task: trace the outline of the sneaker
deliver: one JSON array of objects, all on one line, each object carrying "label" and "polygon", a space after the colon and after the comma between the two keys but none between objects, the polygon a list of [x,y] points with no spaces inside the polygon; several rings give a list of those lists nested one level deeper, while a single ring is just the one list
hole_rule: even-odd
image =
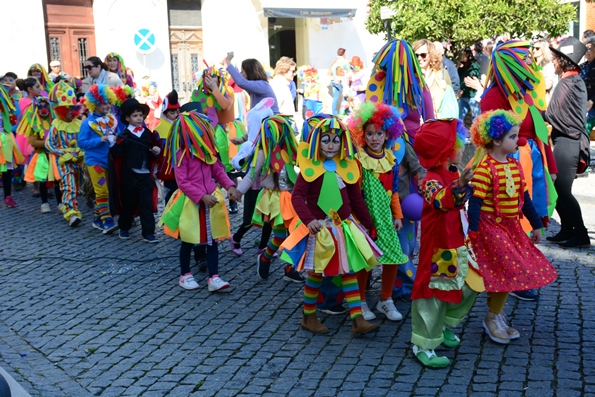
[{"label": "sneaker", "polygon": [[181,275],[179,281],[179,285],[183,288],[189,290],[194,290],[199,288],[198,284],[195,280],[192,274],[193,273],[188,272],[187,274]]},{"label": "sneaker", "polygon": [[209,292],[213,292],[228,288],[230,284],[224,281],[216,274],[212,276],[214,277],[208,278],[208,288]]},{"label": "sneaker", "polygon": [[380,300],[376,306],[376,310],[377,310],[384,314],[389,320],[394,321],[399,321],[403,319],[402,315],[396,308],[392,299],[389,298],[387,301]]},{"label": "sneaker", "polygon": [[377,317],[376,316],[369,308],[366,301],[362,301],[361,304],[362,315],[366,321],[375,319]]},{"label": "sneaker", "polygon": [[4,204],[8,207],[12,208],[17,207],[17,204],[12,197],[13,196],[6,196],[4,200]]},{"label": "sneaker", "polygon": [[103,224],[103,234],[110,234],[114,231],[118,229],[118,225],[116,224],[112,218],[108,218]]},{"label": "sneaker", "polygon": [[81,218],[75,215],[71,215],[68,221],[70,227],[75,227],[79,225],[81,221]]},{"label": "sneaker", "polygon": [[269,276],[270,264],[270,262],[266,262],[262,260],[261,261],[261,256],[260,253],[257,257],[257,263],[256,261],[257,267],[257,275],[263,280],[267,280]]},{"label": "sneaker", "polygon": [[92,224],[92,227],[100,230],[103,231],[104,229],[103,221],[99,218],[95,218]]},{"label": "sneaker", "polygon": [[503,311],[501,313],[497,315],[500,317],[500,321],[506,326],[506,330],[509,336],[509,339],[512,340],[520,338],[520,332],[514,328],[508,325],[507,321],[506,316]]},{"label": "sneaker", "polygon": [[129,231],[121,229],[119,231],[119,238],[122,239],[128,239],[130,238]]},{"label": "sneaker", "polygon": [[532,290],[510,292],[510,295],[515,297],[518,299],[525,301],[538,301],[540,296],[539,297],[539,293],[537,289],[530,289]]},{"label": "sneaker", "polygon": [[50,213],[51,211],[50,205],[47,203],[42,203],[41,206],[41,213]]},{"label": "sneaker", "polygon": [[489,312],[485,316],[483,323],[483,327],[490,338],[495,342],[502,344],[508,344],[510,340],[507,330],[507,326],[501,319],[501,315]]},{"label": "sneaker", "polygon": [[243,254],[243,252],[239,242],[235,242],[233,235],[230,239],[231,250],[234,254],[238,256],[242,256]]},{"label": "sneaker", "polygon": [[332,315],[338,315],[346,313],[346,309],[340,304],[336,304],[336,305],[330,308],[324,309],[317,309],[321,312]]},{"label": "sneaker", "polygon": [[446,357],[442,356],[437,356],[434,350],[423,349],[414,344],[412,350],[417,359],[421,362],[423,366],[427,367],[436,368],[443,368],[449,366],[450,360]]},{"label": "sneaker", "polygon": [[285,273],[283,277],[283,280],[290,282],[300,283],[304,283],[305,282],[305,278],[297,271],[293,269],[293,267],[292,266],[290,271],[285,271]]},{"label": "sneaker", "polygon": [[152,234],[148,234],[150,235],[143,236],[143,241],[150,243],[157,243],[160,241]]}]

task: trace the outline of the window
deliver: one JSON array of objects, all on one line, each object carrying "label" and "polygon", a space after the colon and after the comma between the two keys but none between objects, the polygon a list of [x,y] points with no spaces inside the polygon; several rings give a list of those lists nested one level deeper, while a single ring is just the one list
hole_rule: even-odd
[{"label": "window", "polygon": [[172,54],[171,57],[171,61],[172,79],[173,87],[176,91],[180,92],[179,86],[179,82],[178,61],[178,55],[176,54]]},{"label": "window", "polygon": [[199,68],[198,63],[199,65],[198,58],[198,54],[191,54],[191,67],[193,76],[197,73]]},{"label": "window", "polygon": [[78,38],[78,43],[79,61],[82,79],[88,76],[88,72],[84,67],[85,62],[88,57],[88,45],[87,38]]},{"label": "window", "polygon": [[201,1],[193,0],[168,0],[169,25],[172,26],[195,27],[202,27],[201,5]]},{"label": "window", "polygon": [[61,61],[60,44],[60,38],[58,37],[50,37],[49,42],[50,40],[50,61],[55,61],[53,60]]}]

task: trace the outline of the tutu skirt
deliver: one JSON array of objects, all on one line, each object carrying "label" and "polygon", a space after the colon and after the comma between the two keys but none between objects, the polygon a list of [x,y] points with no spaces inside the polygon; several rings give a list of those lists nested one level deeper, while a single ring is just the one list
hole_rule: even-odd
[{"label": "tutu skirt", "polygon": [[35,182],[56,181],[60,180],[60,176],[57,165],[56,156],[52,154],[48,154],[43,152],[39,153],[35,152],[31,158],[25,174],[24,179],[27,182]]},{"label": "tutu skirt", "polygon": [[252,224],[258,227],[262,227],[265,222],[270,222],[274,226],[284,225],[287,229],[297,216],[297,215],[291,202],[291,192],[285,190],[283,191],[267,189],[265,187],[258,195],[252,220]]}]

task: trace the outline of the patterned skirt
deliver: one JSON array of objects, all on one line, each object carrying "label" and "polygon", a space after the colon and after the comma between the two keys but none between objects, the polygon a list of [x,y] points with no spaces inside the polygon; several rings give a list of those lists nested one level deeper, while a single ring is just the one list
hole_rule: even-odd
[{"label": "patterned skirt", "polygon": [[483,276],[486,292],[507,292],[527,290],[542,287],[551,283],[557,278],[557,271],[534,244],[523,230],[517,218],[498,217],[494,215],[481,213],[479,223],[478,236],[473,245],[473,249],[476,255],[479,268]]},{"label": "patterned skirt", "polygon": [[57,164],[57,160],[55,154],[39,153],[35,152],[31,158],[25,174],[24,179],[27,182],[35,182],[56,181],[60,180],[60,176]]},{"label": "patterned skirt", "polygon": [[265,188],[261,190],[257,198],[255,209],[252,220],[252,224],[258,227],[262,227],[265,222],[271,222],[271,226],[279,226],[284,225],[287,229],[297,216],[291,202],[291,192],[284,190],[283,191],[268,189]]}]

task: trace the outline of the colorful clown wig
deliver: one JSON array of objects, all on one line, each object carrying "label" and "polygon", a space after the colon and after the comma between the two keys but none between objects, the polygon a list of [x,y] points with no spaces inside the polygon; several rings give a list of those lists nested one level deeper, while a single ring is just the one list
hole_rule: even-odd
[{"label": "colorful clown wig", "polygon": [[110,58],[114,58],[118,60],[118,66],[116,72],[115,72],[125,85],[127,84],[127,76],[126,69],[123,58],[118,54],[114,52],[111,52],[106,55],[104,62],[107,66],[108,62],[109,57]]},{"label": "colorful clown wig", "polygon": [[[540,68],[530,52],[530,47],[531,43],[528,41],[512,40],[497,45],[492,53],[492,57],[487,74],[487,87],[490,88],[497,84],[506,97],[512,96],[518,99],[524,98],[526,92],[534,89],[539,83],[542,77],[539,71]],[[530,59],[531,63],[527,63],[526,59]]]},{"label": "colorful clown wig", "polygon": [[323,120],[332,117],[330,114],[319,113],[305,120],[302,126],[301,139],[302,142],[307,142],[311,132],[318,123]]},{"label": "colorful clown wig", "polygon": [[494,140],[498,140],[502,138],[515,126],[520,125],[521,121],[510,111],[500,110],[495,110],[481,115],[477,118],[471,128],[471,138],[474,145],[479,148],[484,148],[489,147]]},{"label": "colorful clown wig", "polygon": [[141,96],[146,97],[150,95],[149,90],[150,86],[153,86],[155,90],[155,95],[158,95],[157,84],[155,81],[145,80],[142,85],[141,90]]},{"label": "colorful clown wig", "polygon": [[82,104],[91,112],[94,112],[96,106],[102,104],[106,104],[115,105],[117,102],[117,98],[113,88],[105,84],[99,84],[97,85],[92,85],[88,92],[84,96]]},{"label": "colorful clown wig", "polygon": [[365,129],[368,124],[373,124],[377,130],[384,130],[387,134],[387,138],[385,142],[385,148],[392,148],[396,140],[404,134],[404,125],[400,117],[401,115],[397,108],[379,102],[375,103],[366,101],[359,108],[348,120],[348,125],[355,143],[363,148],[366,145],[365,140]]},{"label": "colorful clown wig", "polygon": [[[349,132],[347,125],[337,117],[335,116],[324,115],[319,122],[314,125],[308,137],[308,159],[320,161],[320,157],[319,153],[320,149],[320,141],[323,134],[328,133],[334,133],[341,137],[341,146],[339,151],[340,159],[353,159],[356,151]],[[318,115],[319,117],[323,115]]]},{"label": "colorful clown wig", "polygon": [[39,79],[40,84],[43,90],[44,90],[48,93],[52,91],[51,90],[54,84],[53,83],[50,79],[47,72],[41,64],[37,63],[30,66],[28,73],[27,72],[28,77],[33,77],[33,71],[39,71],[41,72],[41,76]]},{"label": "colorful clown wig", "polygon": [[198,159],[208,164],[213,164],[218,161],[218,151],[215,142],[214,131],[209,118],[201,114],[194,112],[183,112],[171,126],[170,134],[164,152],[166,173],[171,171],[174,165],[179,166],[185,157],[190,156]]},{"label": "colorful clown wig", "polygon": [[[377,67],[386,73],[385,79],[386,83],[383,98],[379,98],[379,101],[398,107],[403,110],[403,117],[407,116],[410,110],[417,109],[422,116],[423,120],[427,118],[425,112],[423,91],[426,86],[421,69],[417,60],[417,56],[409,43],[404,40],[396,39],[392,39],[385,44],[377,53],[372,60]],[[371,86],[367,87],[370,91]]]},{"label": "colorful clown wig", "polygon": [[112,87],[112,89],[116,97],[116,100],[115,105],[119,107],[121,107],[122,103],[128,99],[133,98],[134,98],[135,94],[135,93],[134,89],[129,86],[125,85],[122,86]]},{"label": "colorful clown wig", "polygon": [[254,143],[254,150],[245,163],[244,168],[250,167],[251,171],[251,177],[254,177],[254,170],[256,166],[259,151],[263,150],[264,158],[264,162],[261,175],[265,176],[271,173],[280,173],[286,164],[291,167],[295,163],[297,154],[297,142],[292,124],[293,120],[290,116],[278,115],[265,118],[262,122],[259,133]]}]

